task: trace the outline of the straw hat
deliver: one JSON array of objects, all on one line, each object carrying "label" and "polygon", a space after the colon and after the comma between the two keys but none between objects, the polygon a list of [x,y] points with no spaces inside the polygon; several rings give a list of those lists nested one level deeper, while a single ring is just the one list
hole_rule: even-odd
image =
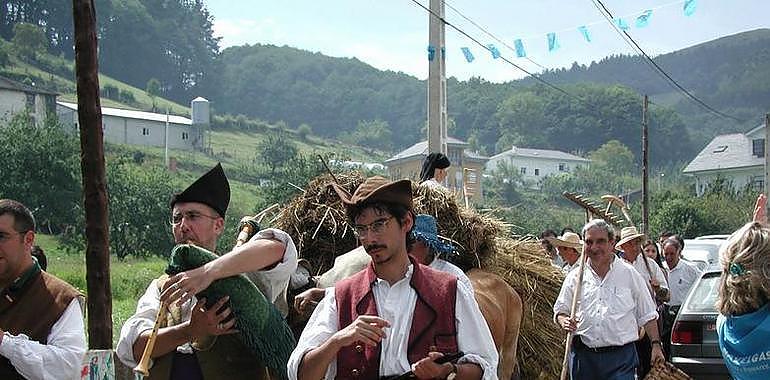
[{"label": "straw hat", "polygon": [[628,227],[623,227],[621,231],[619,241],[616,243],[615,248],[618,249],[624,244],[635,239],[644,237],[644,234],[638,232],[635,226],[630,226]]},{"label": "straw hat", "polygon": [[581,240],[579,235],[573,232],[566,232],[560,237],[549,237],[545,238],[554,246],[561,247],[567,247],[577,249],[582,249],[583,242]]},{"label": "straw hat", "polygon": [[415,217],[414,226],[412,232],[415,238],[425,243],[432,250],[440,254],[452,253],[454,251],[454,247],[442,237],[437,234],[437,225],[434,217],[426,214],[420,214]]}]

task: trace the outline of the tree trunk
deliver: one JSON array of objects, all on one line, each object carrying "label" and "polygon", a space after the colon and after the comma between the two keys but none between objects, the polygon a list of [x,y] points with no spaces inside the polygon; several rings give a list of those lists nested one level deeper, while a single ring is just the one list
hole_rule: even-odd
[{"label": "tree trunk", "polygon": [[85,216],[88,325],[89,347],[93,349],[112,349],[112,310],[109,269],[109,233],[106,180],[104,158],[102,120],[99,92],[96,27],[96,18],[93,0],[73,0],[78,111],[81,147],[81,165]]}]

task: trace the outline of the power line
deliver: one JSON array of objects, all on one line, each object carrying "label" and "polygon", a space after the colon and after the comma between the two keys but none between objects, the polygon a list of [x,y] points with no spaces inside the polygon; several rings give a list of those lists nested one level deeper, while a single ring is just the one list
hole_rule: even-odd
[{"label": "power line", "polygon": [[603,4],[601,0],[591,0],[592,3],[613,28],[617,32],[621,35],[626,43],[634,50],[640,53],[643,57],[644,61],[653,67],[655,72],[663,76],[666,81],[689,98],[707,110],[714,114],[724,118],[728,118],[742,123],[746,121],[722,112],[714,108],[703,101],[681,85],[675,80],[652,59],[631,36],[627,31],[621,29],[613,22],[614,17],[607,7]]},{"label": "power line", "polygon": [[[586,106],[588,111],[601,118],[613,115],[608,115],[604,112],[598,110],[596,105],[551,83],[532,73],[501,55],[500,54],[499,58],[519,70],[523,72],[537,81],[552,89],[573,99]],[[442,22],[478,45],[483,49],[491,53],[493,52],[490,48],[458,27],[452,24],[442,17],[416,0],[411,1]],[[639,121],[635,119],[630,119],[624,114],[615,112],[614,116],[633,124]],[[498,41],[500,40],[493,36]],[[487,33],[491,35],[488,31]]]}]

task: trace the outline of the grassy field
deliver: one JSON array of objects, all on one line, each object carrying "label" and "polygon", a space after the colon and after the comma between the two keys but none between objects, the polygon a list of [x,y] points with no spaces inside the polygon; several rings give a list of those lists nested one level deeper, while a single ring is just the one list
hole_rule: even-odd
[{"label": "grassy field", "polygon": [[[113,344],[116,344],[120,333],[120,329],[125,321],[135,310],[137,301],[144,292],[152,279],[156,278],[162,274],[167,262],[160,258],[152,258],[145,260],[129,258],[123,261],[113,257],[111,261],[111,272],[113,335]],[[47,235],[38,234],[35,242],[44,249],[48,260],[48,272],[71,284],[86,294],[86,271],[84,254],[69,254],[60,247],[55,237]]]}]

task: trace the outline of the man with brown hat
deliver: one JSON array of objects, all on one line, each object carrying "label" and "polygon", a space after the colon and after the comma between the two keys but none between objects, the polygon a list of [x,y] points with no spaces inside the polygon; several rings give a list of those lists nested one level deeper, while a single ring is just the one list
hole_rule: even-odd
[{"label": "man with brown hat", "polygon": [[[381,177],[372,177],[363,182],[351,196],[342,188],[334,186],[346,207],[347,215],[359,240],[373,261],[367,268],[327,289],[325,297],[318,305],[301,336],[288,364],[289,379],[352,378],[372,379],[393,377],[412,371],[417,378],[496,379],[498,358],[490,332],[474,299],[473,291],[454,276],[422,265],[406,253],[414,220],[411,184],[409,180],[391,182]],[[457,363],[436,363],[443,355],[463,353]]]},{"label": "man with brown hat", "polygon": [[564,264],[561,268],[564,273],[566,274],[577,267],[577,262],[581,252],[582,252],[583,243],[579,235],[573,232],[566,232],[560,237],[545,237],[551,245],[556,248],[558,255],[564,260]]},{"label": "man with brown hat", "polygon": [[[247,242],[201,267],[164,278],[153,280],[138,303],[136,312],[124,323],[116,351],[121,361],[131,367],[135,366],[142,356],[162,301],[170,307],[171,322],[168,327],[159,328],[151,358],[155,361],[149,372],[152,379],[179,379],[242,378],[257,379],[265,373],[248,349],[233,336],[223,337],[234,333],[235,320],[226,304],[229,297],[223,297],[210,307],[195,298],[196,294],[206,289],[214,280],[244,273],[285,316],[288,311],[285,292],[291,275],[297,268],[297,252],[291,237],[279,229],[266,229],[259,232]],[[170,203],[172,233],[176,244],[193,243],[215,253],[218,239],[224,230],[224,220],[230,197],[230,187],[221,165],[217,165],[182,192],[173,195]],[[192,351],[200,346],[191,344],[212,336],[221,336],[203,351]]]}]

